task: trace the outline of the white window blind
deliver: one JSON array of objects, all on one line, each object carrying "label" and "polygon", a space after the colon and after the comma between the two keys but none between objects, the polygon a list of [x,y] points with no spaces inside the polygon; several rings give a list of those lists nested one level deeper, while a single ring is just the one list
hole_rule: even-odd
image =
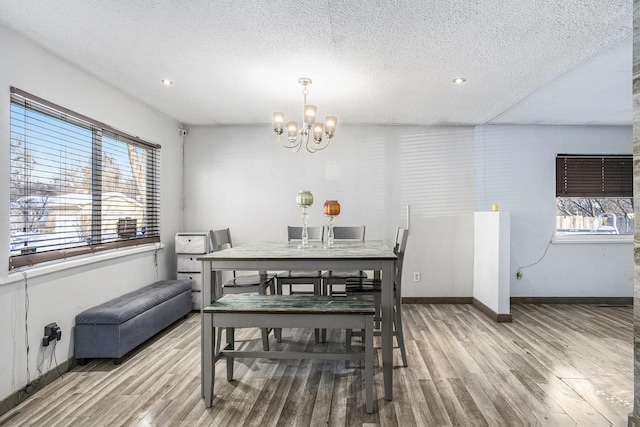
[{"label": "white window blind", "polygon": [[160,146],[141,139],[17,89],[11,88],[10,133],[11,154],[10,163],[10,269],[121,247],[158,242],[160,238],[159,221],[160,201],[159,196]]}]

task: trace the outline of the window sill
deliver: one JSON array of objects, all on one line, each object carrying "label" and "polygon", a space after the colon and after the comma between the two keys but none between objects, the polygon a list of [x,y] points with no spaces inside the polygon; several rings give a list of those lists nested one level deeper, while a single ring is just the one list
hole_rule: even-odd
[{"label": "window sill", "polygon": [[22,272],[26,273],[28,278],[32,278],[70,269],[76,267],[92,264],[98,262],[114,259],[141,253],[156,251],[164,248],[164,244],[159,242],[157,243],[133,247],[122,248],[81,257],[74,258],[62,261],[49,263],[45,265],[26,268],[15,269],[9,272],[7,276],[0,277],[0,285],[23,281],[24,277]]},{"label": "window sill", "polygon": [[634,235],[597,235],[579,234],[577,235],[557,235],[553,237],[551,242],[554,244],[632,244],[634,240]]}]

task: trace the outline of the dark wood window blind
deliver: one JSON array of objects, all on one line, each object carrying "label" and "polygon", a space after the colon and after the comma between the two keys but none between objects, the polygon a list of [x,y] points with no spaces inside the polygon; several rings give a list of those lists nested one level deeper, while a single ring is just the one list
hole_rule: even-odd
[{"label": "dark wood window blind", "polygon": [[12,87],[10,113],[10,269],[112,249],[160,241],[160,146],[144,140],[20,90]]},{"label": "dark wood window blind", "polygon": [[556,197],[633,197],[633,162],[632,155],[582,155],[558,154],[556,158]]}]

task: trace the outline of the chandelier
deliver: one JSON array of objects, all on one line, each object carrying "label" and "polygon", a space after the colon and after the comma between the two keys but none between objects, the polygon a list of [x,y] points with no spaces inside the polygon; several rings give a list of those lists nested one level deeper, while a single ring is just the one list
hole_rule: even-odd
[{"label": "chandelier", "polygon": [[[291,121],[286,123],[287,135],[287,143],[282,143],[283,147],[294,149],[297,151],[304,145],[307,150],[312,153],[323,149],[327,147],[334,136],[337,123],[337,118],[334,116],[325,116],[325,124],[316,122],[317,107],[313,105],[307,105],[306,99],[308,92],[307,86],[311,85],[313,81],[309,78],[301,77],[298,82],[304,87],[303,92],[303,122],[300,128],[297,122]],[[274,131],[279,142],[284,130],[284,112],[273,112],[273,121]],[[323,144],[323,136],[326,138]]]}]

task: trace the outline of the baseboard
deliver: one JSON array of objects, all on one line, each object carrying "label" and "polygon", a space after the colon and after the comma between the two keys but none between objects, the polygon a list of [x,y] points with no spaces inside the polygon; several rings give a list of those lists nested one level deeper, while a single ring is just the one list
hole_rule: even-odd
[{"label": "baseboard", "polygon": [[473,304],[473,298],[471,297],[402,297],[402,304]]},{"label": "baseboard", "polygon": [[[54,368],[43,375],[39,378],[32,380],[30,385],[26,386],[10,395],[0,402],[0,417],[2,416],[17,406],[28,398],[35,395],[47,385],[61,376],[58,372],[64,375],[66,373],[75,365],[75,359],[71,358],[58,365],[58,369]],[[3,424],[10,424],[10,419],[3,420]]]},{"label": "baseboard", "polygon": [[640,417],[637,416],[633,413],[629,413],[627,427],[640,427]]},{"label": "baseboard", "polygon": [[497,313],[493,310],[480,301],[473,297],[473,305],[493,320],[499,323],[512,323],[512,315],[503,313]]},{"label": "baseboard", "polygon": [[[633,306],[633,297],[510,297],[510,304],[590,304],[599,305],[622,306]],[[474,297],[402,297],[403,304],[474,304]]]},{"label": "baseboard", "polygon": [[611,306],[633,306],[633,297],[511,297],[510,303],[512,304],[580,304],[606,305]]}]

